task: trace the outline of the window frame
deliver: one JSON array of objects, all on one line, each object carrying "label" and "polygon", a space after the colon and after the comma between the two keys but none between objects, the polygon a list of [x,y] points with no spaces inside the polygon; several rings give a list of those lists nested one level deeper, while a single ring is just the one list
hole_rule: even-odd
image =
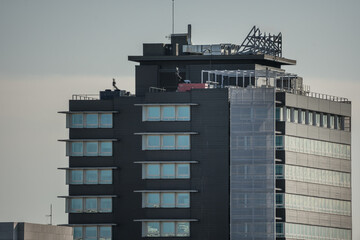
[{"label": "window frame", "polygon": [[[161,163],[154,163],[148,162],[150,163],[142,163],[142,179],[150,179],[148,180],[155,179],[190,179],[191,177],[191,163],[180,163],[182,162],[176,163],[169,163],[165,162]],[[170,164],[175,165],[175,174],[173,178],[169,177],[164,177],[162,169],[164,168],[161,166],[165,164]],[[187,175],[180,175],[179,172],[179,167],[182,165],[187,165],[188,173]],[[157,168],[159,174],[157,175],[149,175],[149,166],[153,166]]]},{"label": "window frame", "polygon": [[[71,214],[75,213],[83,213],[87,214],[98,213],[112,213],[113,211],[113,197],[105,197],[107,196],[102,197],[90,196],[88,197],[70,197],[66,199],[66,212]],[[109,200],[110,198],[111,209],[106,209],[104,211],[101,205],[101,200],[105,200],[103,199]],[[96,200],[96,210],[91,209],[87,207],[87,200]],[[81,205],[81,209],[74,209],[72,206],[73,200],[78,200]]]},{"label": "window frame", "polygon": [[[170,220],[158,221],[154,221],[148,220],[150,221],[143,221],[142,224],[142,237],[189,237],[191,236],[190,225],[190,221],[176,221]],[[175,234],[170,236],[168,235],[163,234],[163,228],[162,230],[163,224],[164,223],[173,223],[175,227]],[[148,230],[149,229],[148,226],[149,223],[157,223],[158,227],[158,230],[156,234],[152,233],[150,234]],[[179,227],[181,224],[185,224],[188,225],[188,232],[184,234],[180,234]]]},{"label": "window frame", "polygon": [[[166,104],[162,105],[153,104],[149,105],[143,105],[142,108],[142,121],[148,121],[152,122],[157,121],[191,121],[191,105],[183,104]],[[152,109],[157,109],[158,113],[154,116],[148,116]],[[168,116],[166,116],[166,109],[171,109],[171,114]]]},{"label": "window frame", "polygon": [[[182,134],[184,133],[176,134],[169,134],[163,133],[165,134],[146,134],[142,135],[142,150],[160,150],[162,151],[167,150],[171,151],[172,150],[190,150],[191,148],[191,137],[189,137],[193,134]],[[164,138],[169,137],[171,137],[170,136],[175,138],[175,145],[174,147],[168,146],[164,146]],[[158,140],[155,141],[159,144],[157,144],[153,145],[153,144],[149,142],[150,138],[154,138],[155,140],[155,136]],[[186,140],[185,138],[187,145],[181,145],[180,143],[184,137],[188,138]]]},{"label": "window frame", "polygon": [[[113,184],[113,169],[106,169],[108,168],[102,169],[94,169],[90,168],[78,169],[77,168],[73,169],[69,168],[71,169],[66,169],[67,173],[67,184],[70,185],[90,185],[109,184]],[[87,179],[87,172],[90,171],[97,171],[97,181],[92,182],[88,182]],[[107,182],[101,180],[101,173],[106,171],[110,171],[111,172],[110,177],[111,175],[111,180]],[[73,178],[73,172],[79,172],[81,176],[81,180],[77,181],[74,181]]]},{"label": "window frame", "polygon": [[[68,128],[84,128],[88,129],[99,128],[113,128],[113,124],[114,112],[67,112],[68,117],[67,118],[68,124]],[[96,123],[89,124],[88,117],[93,115],[96,115],[95,120],[96,118]],[[111,119],[109,124],[108,122],[104,123],[103,115],[104,116],[108,116],[106,115],[111,115],[110,119]],[[73,116],[81,116],[81,123],[75,123],[74,119],[75,120]]]}]

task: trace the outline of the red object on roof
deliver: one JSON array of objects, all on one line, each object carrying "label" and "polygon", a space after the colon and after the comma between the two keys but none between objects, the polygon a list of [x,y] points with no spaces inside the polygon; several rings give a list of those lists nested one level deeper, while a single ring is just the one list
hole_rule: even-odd
[{"label": "red object on roof", "polygon": [[190,91],[192,89],[204,89],[208,88],[208,84],[204,83],[180,83],[182,84],[178,84],[178,86],[177,91],[179,92],[183,92]]}]

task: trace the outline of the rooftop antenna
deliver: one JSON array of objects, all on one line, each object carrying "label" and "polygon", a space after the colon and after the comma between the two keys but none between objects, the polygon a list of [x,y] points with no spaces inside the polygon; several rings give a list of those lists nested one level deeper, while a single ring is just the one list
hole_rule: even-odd
[{"label": "rooftop antenna", "polygon": [[115,90],[119,90],[117,86],[116,87],[116,82],[114,78],[113,79],[113,83],[112,84]]},{"label": "rooftop antenna", "polygon": [[172,0],[172,34],[174,34],[174,7],[175,5],[174,0]]},{"label": "rooftop antenna", "polygon": [[50,204],[50,214],[45,216],[50,218],[50,224],[48,225],[52,225],[53,214],[52,213],[52,204]]}]

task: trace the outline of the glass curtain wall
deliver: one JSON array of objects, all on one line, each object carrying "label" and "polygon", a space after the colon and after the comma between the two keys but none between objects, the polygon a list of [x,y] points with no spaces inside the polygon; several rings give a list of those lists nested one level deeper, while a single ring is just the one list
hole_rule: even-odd
[{"label": "glass curtain wall", "polygon": [[276,238],[275,229],[275,177],[274,169],[275,149],[274,145],[275,133],[275,90],[272,88],[236,88],[229,89],[230,99],[230,240],[243,239],[255,239],[272,240]]}]

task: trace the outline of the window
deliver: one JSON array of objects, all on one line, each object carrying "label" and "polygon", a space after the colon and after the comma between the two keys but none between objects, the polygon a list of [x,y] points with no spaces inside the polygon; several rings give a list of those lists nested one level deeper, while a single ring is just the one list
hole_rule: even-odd
[{"label": "window", "polygon": [[283,149],[284,147],[284,143],[283,141],[284,137],[282,136],[276,136],[276,148],[279,149]]},{"label": "window", "polygon": [[328,126],[328,118],[327,114],[324,113],[322,116],[322,127],[327,128]]},{"label": "window", "polygon": [[152,192],[150,193],[143,193],[142,198],[143,196],[143,207],[146,208],[189,208],[190,206],[190,193],[188,192],[181,193],[169,192],[161,192],[163,193],[157,192]]},{"label": "window", "polygon": [[154,105],[152,106],[143,106],[143,121],[190,121],[190,106],[186,105],[164,105],[156,106],[158,105]]},{"label": "window", "polygon": [[81,198],[72,198],[74,199],[70,199],[70,211],[68,212],[75,213],[82,212],[83,210],[83,202]]},{"label": "window", "polygon": [[301,110],[301,122],[302,124],[306,124],[306,111],[305,110]]},{"label": "window", "polygon": [[309,113],[308,118],[308,123],[309,125],[313,125],[313,112],[309,112],[308,115]]},{"label": "window", "polygon": [[190,222],[168,221],[146,221],[148,222],[143,222],[143,237],[171,237],[175,236],[180,237],[189,237],[190,235]]},{"label": "window", "polygon": [[284,165],[277,165],[275,166],[276,168],[275,167],[276,173],[276,177],[279,178],[283,178],[284,176]]},{"label": "window", "polygon": [[283,108],[281,107],[276,107],[276,120],[279,121],[283,121]]},{"label": "window", "polygon": [[99,142],[94,140],[95,141],[77,142],[71,142],[70,147],[71,145],[70,150],[68,154],[70,156],[112,156],[112,142],[107,142],[103,141]]},{"label": "window", "polygon": [[332,115],[330,115],[330,126],[328,126],[332,129],[336,128],[335,127],[335,117]]},{"label": "window", "polygon": [[77,170],[72,169],[68,169],[67,171],[68,181],[69,184],[112,184],[112,170],[110,169],[106,169],[102,170],[98,169],[75,169]]},{"label": "window", "polygon": [[189,134],[169,135],[166,134],[162,135],[155,135],[150,134],[152,135],[143,135],[142,139],[143,137],[142,143],[143,141],[142,148],[144,150],[189,150],[190,148],[190,136]]},{"label": "window", "polygon": [[299,111],[296,109],[295,108],[293,114],[295,115],[293,116],[294,120],[293,122],[298,123],[299,121]]},{"label": "window", "polygon": [[159,163],[153,164],[149,163],[149,164],[145,163],[147,164],[143,164],[143,179],[186,179],[190,178],[190,164],[188,163]]},{"label": "window", "polygon": [[283,207],[284,203],[284,194],[276,194],[276,206],[279,207]]},{"label": "window", "polygon": [[112,238],[112,227],[110,226],[75,226],[77,227],[73,227],[73,232],[74,240],[89,240],[93,239],[100,240],[111,240]]},{"label": "window", "polygon": [[70,128],[112,128],[113,126],[113,114],[111,113],[99,113],[93,112],[95,113],[68,113],[69,117],[70,125],[69,123]]},{"label": "window", "polygon": [[288,108],[286,110],[286,116],[287,120],[286,118],[287,122],[291,122],[291,110],[292,109]]},{"label": "window", "polygon": [[100,198],[99,201],[100,201],[100,205],[99,212],[105,212],[103,213],[112,212],[112,199],[110,198]]},{"label": "window", "polygon": [[316,126],[320,126],[320,113],[315,113],[315,124]]},{"label": "window", "polygon": [[75,198],[69,198],[67,199],[68,207],[67,212],[72,213],[107,213],[112,212],[112,198],[108,197],[79,197]]}]

